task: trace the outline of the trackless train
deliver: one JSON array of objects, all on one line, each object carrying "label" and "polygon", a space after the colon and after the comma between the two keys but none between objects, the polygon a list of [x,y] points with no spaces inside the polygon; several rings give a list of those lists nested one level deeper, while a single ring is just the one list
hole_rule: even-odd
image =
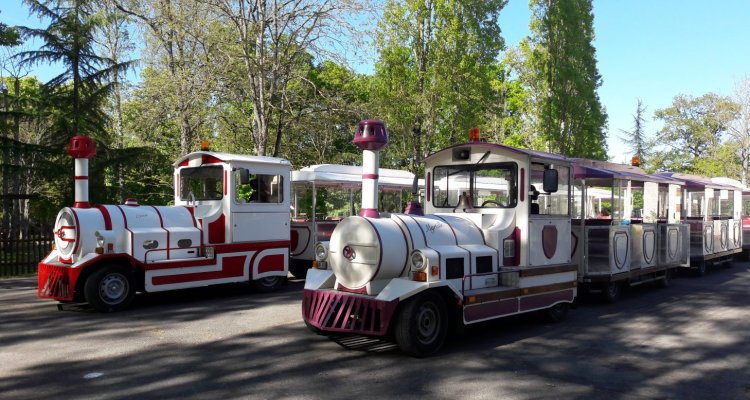
[{"label": "trackless train", "polygon": [[[680,175],[649,175],[638,167],[581,159],[570,159],[558,155],[488,143],[480,139],[477,130],[471,130],[469,143],[449,147],[425,159],[425,215],[392,214],[385,218],[368,212],[344,219],[332,233],[329,241],[316,244],[317,267],[308,272],[303,295],[302,314],[309,329],[319,334],[354,334],[393,338],[404,352],[423,357],[439,350],[450,326],[470,324],[511,315],[541,310],[553,321],[562,320],[581,289],[602,292],[607,300],[615,301],[623,284],[635,285],[651,281],[667,286],[673,268],[697,266],[699,273],[708,261],[728,259],[740,251],[742,242],[738,189],[718,183]],[[372,186],[377,179],[377,151],[387,144],[387,132],[382,121],[362,121],[353,140],[364,152],[363,184]],[[377,198],[366,199],[363,193],[363,202],[376,203]]]}]

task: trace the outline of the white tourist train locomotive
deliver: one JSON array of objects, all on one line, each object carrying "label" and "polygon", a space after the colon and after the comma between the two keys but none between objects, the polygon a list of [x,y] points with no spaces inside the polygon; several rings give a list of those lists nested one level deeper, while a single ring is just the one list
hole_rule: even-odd
[{"label": "white tourist train locomotive", "polygon": [[[425,160],[425,215],[395,214],[383,219],[376,211],[378,198],[374,194],[378,176],[378,150],[388,143],[384,122],[371,120],[360,122],[354,141],[364,152],[362,210],[359,216],[347,217],[334,229],[329,242],[316,245],[319,267],[308,272],[303,297],[303,317],[309,327],[320,334],[353,333],[383,337],[392,334],[402,350],[416,356],[430,355],[441,347],[449,325],[456,323],[468,324],[520,313],[543,310],[554,320],[562,319],[577,295],[577,265],[571,262],[571,165],[564,157],[535,151],[518,149],[479,140],[478,131],[473,131],[471,142],[437,152]],[[546,206],[542,211],[539,206],[539,197],[544,197]]]},{"label": "white tourist train locomotive", "polygon": [[263,291],[275,289],[287,275],[290,239],[289,220],[290,198],[289,186],[290,162],[278,158],[225,154],[203,150],[186,155],[174,163],[175,206],[145,206],[130,198],[122,205],[90,205],[88,201],[88,161],[96,152],[93,140],[83,135],[71,139],[67,152],[75,158],[75,203],[59,212],[54,228],[55,249],[38,264],[38,296],[65,302],[85,301],[99,311],[116,311],[128,306],[136,291],[154,292],[234,282],[251,282]]}]

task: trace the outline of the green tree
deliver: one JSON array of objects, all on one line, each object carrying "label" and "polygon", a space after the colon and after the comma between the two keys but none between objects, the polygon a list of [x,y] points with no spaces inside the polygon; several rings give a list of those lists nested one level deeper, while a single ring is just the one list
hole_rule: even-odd
[{"label": "green tree", "polygon": [[666,146],[665,150],[657,150],[652,155],[651,169],[700,174],[711,176],[721,169],[720,164],[727,164],[727,152],[723,145],[723,140],[732,121],[737,117],[739,108],[730,98],[712,93],[709,93],[697,98],[681,94],[675,96],[670,107],[656,110],[655,118],[662,121],[664,126],[658,133],[658,138],[651,143],[653,147]]},{"label": "green tree", "polygon": [[15,46],[21,44],[21,39],[20,34],[14,27],[10,27],[5,24],[0,22],[0,46]]},{"label": "green tree", "polygon": [[25,36],[37,37],[44,42],[40,50],[23,52],[19,54],[25,64],[52,63],[61,63],[64,68],[62,72],[45,84],[46,95],[55,107],[50,107],[51,115],[56,121],[51,140],[57,144],[64,144],[68,138],[76,135],[89,134],[102,140],[106,134],[107,116],[103,109],[109,95],[115,87],[110,80],[113,73],[126,70],[130,63],[125,62],[112,64],[109,59],[95,53],[93,37],[95,29],[100,22],[95,16],[95,11],[91,2],[87,0],[25,0],[33,12],[41,18],[46,18],[50,20],[49,26],[43,29],[23,27],[19,28]]},{"label": "green tree", "polygon": [[637,99],[636,112],[633,116],[633,127],[632,131],[620,130],[625,136],[620,138],[626,142],[633,153],[641,158],[641,163],[645,163],[647,159],[646,155],[647,149],[647,139],[644,130],[645,119],[644,114],[646,109],[641,99]]},{"label": "green tree", "polygon": [[463,139],[469,128],[483,124],[487,108],[493,103],[487,100],[495,93],[489,79],[495,66],[495,61],[504,44],[497,18],[506,0],[468,1],[433,0],[428,1],[408,0],[403,2],[387,1],[377,32],[376,43],[379,51],[374,92],[374,115],[387,121],[393,140],[386,157],[403,166],[410,164],[416,174],[423,157],[434,149]]},{"label": "green tree", "polygon": [[549,151],[569,156],[602,159],[606,158],[606,113],[601,105],[597,92],[602,80],[596,65],[596,54],[592,43],[594,39],[592,0],[531,0],[532,18],[530,25],[531,36],[528,40],[532,53],[528,60],[535,75],[535,91],[540,94],[536,106],[537,120]]}]

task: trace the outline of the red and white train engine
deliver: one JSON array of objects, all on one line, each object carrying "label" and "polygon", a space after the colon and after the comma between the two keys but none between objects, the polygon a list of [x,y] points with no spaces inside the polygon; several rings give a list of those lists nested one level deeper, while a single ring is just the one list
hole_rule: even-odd
[{"label": "red and white train engine", "polygon": [[175,206],[140,206],[135,199],[127,199],[123,205],[90,205],[88,201],[88,159],[96,154],[94,143],[89,137],[78,136],[71,139],[67,152],[75,158],[75,204],[59,211],[54,229],[56,248],[39,264],[38,296],[65,302],[86,302],[99,311],[116,311],[128,306],[136,291],[154,292],[236,282],[252,282],[262,290],[273,290],[287,277],[289,248],[289,179],[291,167],[288,161],[276,158],[234,155],[204,150],[188,154],[174,163]]},{"label": "red and white train engine", "polygon": [[348,217],[336,226],[329,241],[316,244],[317,269],[308,270],[303,299],[303,318],[310,329],[321,334],[351,333],[377,337],[393,337],[402,350],[416,356],[430,355],[442,346],[449,324],[470,324],[515,314],[544,310],[552,320],[562,319],[577,295],[577,266],[571,262],[571,164],[559,156],[480,141],[477,130],[469,142],[439,151],[425,160],[425,215],[392,214],[387,218],[378,216],[375,192],[378,176],[377,151],[388,142],[385,127],[381,121],[362,121],[354,141],[364,152],[362,210],[359,216]]}]

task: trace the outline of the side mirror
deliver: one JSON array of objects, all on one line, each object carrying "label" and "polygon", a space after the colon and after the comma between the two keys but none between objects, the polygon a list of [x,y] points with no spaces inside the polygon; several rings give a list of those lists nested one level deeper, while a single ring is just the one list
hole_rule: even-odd
[{"label": "side mirror", "polygon": [[249,173],[248,169],[244,168],[241,168],[237,171],[239,172],[239,176],[240,184],[245,185],[249,184],[250,180],[249,177]]},{"label": "side mirror", "polygon": [[546,169],[543,173],[543,191],[546,193],[554,193],[558,191],[558,182],[559,178],[558,175],[558,171],[554,169]]}]

